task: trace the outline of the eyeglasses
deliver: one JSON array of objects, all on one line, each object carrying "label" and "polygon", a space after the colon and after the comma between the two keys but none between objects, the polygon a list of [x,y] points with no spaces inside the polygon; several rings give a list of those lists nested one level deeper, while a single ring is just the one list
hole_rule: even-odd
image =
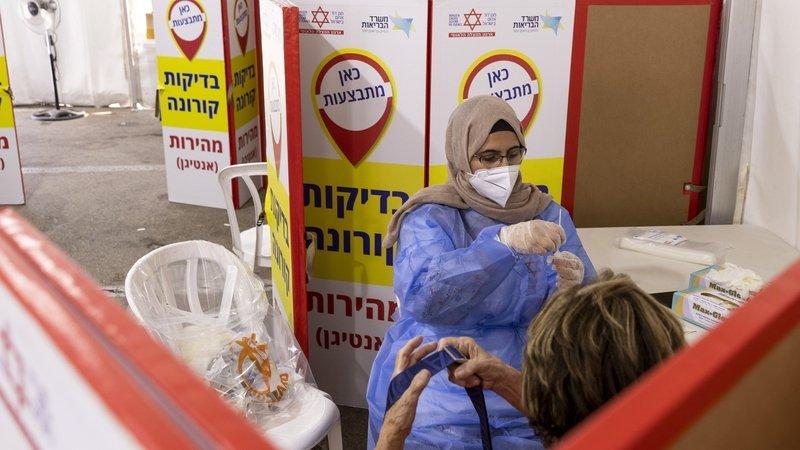
[{"label": "eyeglasses", "polygon": [[515,165],[520,164],[527,151],[526,147],[518,147],[508,151],[505,155],[498,151],[491,150],[482,152],[473,156],[474,159],[476,159],[485,166],[497,167],[502,163],[503,159],[507,160],[509,165]]}]

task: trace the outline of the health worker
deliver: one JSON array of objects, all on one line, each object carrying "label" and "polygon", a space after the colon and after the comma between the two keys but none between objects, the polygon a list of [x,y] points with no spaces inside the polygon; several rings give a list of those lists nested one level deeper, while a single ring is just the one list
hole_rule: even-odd
[{"label": "health worker", "polygon": [[[374,448],[382,424],[387,393],[397,352],[411,339],[421,334],[426,342],[453,335],[471,337],[482,347],[519,371],[528,325],[556,290],[586,282],[596,274],[567,211],[532,184],[521,182],[520,165],[526,153],[525,141],[517,115],[506,101],[489,95],[467,99],[452,112],[446,132],[448,183],[422,189],[396,212],[389,226],[387,246],[398,244],[394,267],[394,289],[399,305],[398,313],[373,364],[368,387],[369,425],[368,448]],[[463,388],[449,382],[446,373],[435,374],[420,398],[413,429],[405,442],[406,448],[482,448],[478,416]],[[485,392],[494,448],[530,448],[538,442],[525,416],[493,392]]]},{"label": "health worker", "polygon": [[[399,305],[397,321],[389,330],[372,368],[367,394],[369,406],[369,449],[374,447],[383,421],[387,391],[397,351],[413,338],[421,334],[426,342],[453,335],[471,336],[477,344],[519,370],[528,325],[550,296],[559,290],[594,278],[595,270],[580,241],[568,212],[535,186],[520,180],[520,165],[526,153],[525,141],[519,120],[509,104],[494,96],[486,95],[467,99],[453,111],[448,124],[445,146],[448,168],[448,183],[422,189],[398,210],[389,226],[387,245],[398,244],[394,267],[394,289]],[[482,448],[478,417],[463,388],[449,382],[445,373],[433,377],[421,397],[413,430],[406,441],[406,448]],[[526,417],[494,393],[487,392],[486,401],[495,448],[530,448],[536,439]]]}]

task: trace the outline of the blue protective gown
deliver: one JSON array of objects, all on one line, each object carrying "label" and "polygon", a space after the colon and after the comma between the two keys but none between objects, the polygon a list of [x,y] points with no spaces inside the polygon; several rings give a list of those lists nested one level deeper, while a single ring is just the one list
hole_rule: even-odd
[{"label": "blue protective gown", "polygon": [[[367,392],[369,411],[368,448],[374,448],[383,420],[386,396],[397,352],[411,338],[421,335],[427,343],[448,336],[470,336],[485,349],[513,367],[520,369],[528,325],[555,289],[556,273],[546,261],[547,255],[519,255],[496,239],[503,224],[471,210],[460,210],[442,205],[426,204],[407,214],[402,223],[394,269],[394,289],[399,301],[396,322],[387,332],[384,342],[373,364]],[[435,375],[421,395],[412,432],[406,441],[406,448],[482,449],[478,417],[463,388],[450,383],[445,372]],[[485,391],[494,448],[543,448],[524,416],[494,392]],[[595,271],[579,239],[569,214],[558,203],[553,202],[536,218],[558,223],[559,211],[567,239],[560,249],[575,254],[583,261],[585,268],[584,282],[595,276]]]}]

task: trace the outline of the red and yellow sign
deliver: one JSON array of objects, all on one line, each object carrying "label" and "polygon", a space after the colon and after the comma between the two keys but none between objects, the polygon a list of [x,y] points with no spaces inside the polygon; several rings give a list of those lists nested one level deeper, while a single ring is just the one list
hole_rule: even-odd
[{"label": "red and yellow sign", "polygon": [[197,0],[173,0],[167,10],[167,26],[176,44],[187,59],[192,60],[199,50],[205,37],[207,28],[207,15],[201,3]]},{"label": "red and yellow sign", "polygon": [[333,52],[321,62],[312,79],[311,99],[314,110],[326,136],[337,151],[354,166],[358,166],[379,143],[392,118],[396,101],[396,88],[389,69],[378,57],[364,50],[349,48]]},{"label": "red and yellow sign", "polygon": [[523,133],[527,134],[539,111],[542,100],[542,81],[537,67],[529,57],[519,52],[508,49],[489,51],[477,58],[465,73],[461,81],[459,91],[459,102],[477,95],[494,95],[508,102],[515,111],[522,124]]}]

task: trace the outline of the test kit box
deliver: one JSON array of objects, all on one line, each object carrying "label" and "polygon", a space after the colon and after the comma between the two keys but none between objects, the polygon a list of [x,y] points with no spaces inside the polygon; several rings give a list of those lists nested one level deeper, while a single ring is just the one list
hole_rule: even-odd
[{"label": "test kit box", "polygon": [[690,288],[706,288],[713,289],[715,293],[723,297],[730,302],[740,306],[758,291],[752,291],[746,288],[729,286],[724,283],[716,282],[708,276],[711,271],[722,269],[721,265],[712,265],[701,270],[694,272],[690,275]]},{"label": "test kit box", "polygon": [[706,329],[710,329],[715,327],[731,314],[738,306],[715,290],[708,288],[691,288],[686,290],[675,292],[673,296],[672,310],[682,319]]}]

